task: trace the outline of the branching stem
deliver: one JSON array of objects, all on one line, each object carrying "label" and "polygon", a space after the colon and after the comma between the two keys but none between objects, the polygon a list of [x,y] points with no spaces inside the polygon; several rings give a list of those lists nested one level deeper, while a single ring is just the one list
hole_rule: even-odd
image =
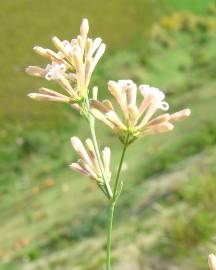
[{"label": "branching stem", "polygon": [[100,169],[104,182],[104,189],[101,185],[101,189],[105,194],[109,200],[110,204],[109,206],[108,223],[107,234],[106,255],[106,270],[111,270],[111,252],[112,236],[112,232],[114,213],[116,203],[119,196],[121,192],[120,183],[120,175],[126,151],[128,146],[129,140],[129,134],[127,135],[122,152],[119,164],[115,181],[114,185],[114,189],[113,194],[111,188],[108,181],[107,176],[104,170],[103,164],[101,160],[99,149],[96,136],[95,127],[95,120],[93,116],[89,112],[89,102],[88,98],[84,101],[86,101],[86,109],[85,114],[89,124],[92,139],[97,158]]}]

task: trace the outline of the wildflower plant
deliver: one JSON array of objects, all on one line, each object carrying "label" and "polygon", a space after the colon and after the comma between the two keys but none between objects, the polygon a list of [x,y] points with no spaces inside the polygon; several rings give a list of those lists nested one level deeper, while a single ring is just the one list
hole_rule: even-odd
[{"label": "wildflower plant", "polygon": [[[40,100],[62,102],[66,103],[79,112],[82,118],[88,122],[91,134],[91,138],[87,138],[84,143],[77,137],[71,137],[71,143],[79,158],[76,162],[70,165],[71,169],[88,177],[94,180],[109,202],[106,254],[106,270],[111,270],[111,251],[112,229],[114,210],[118,199],[121,193],[123,185],[123,181],[120,177],[122,166],[126,151],[129,145],[138,139],[148,136],[171,131],[174,127],[173,123],[186,118],[190,115],[190,109],[185,109],[173,114],[165,113],[154,115],[160,111],[168,111],[169,105],[165,100],[165,94],[157,88],[145,84],[138,86],[131,80],[108,81],[108,90],[115,99],[121,111],[120,116],[111,101],[107,99],[100,101],[97,99],[98,89],[95,85],[91,90],[89,86],[91,81],[92,75],[98,62],[105,51],[105,45],[99,37],[94,39],[88,38],[89,25],[87,19],[83,19],[80,28],[80,34],[75,38],[70,41],[66,40],[62,41],[55,37],[52,38],[53,43],[57,50],[57,52],[37,46],[33,48],[36,53],[46,58],[51,62],[45,67],[30,66],[25,70],[29,74],[38,77],[42,77],[48,80],[52,80],[62,87],[63,92],[59,92],[49,89],[43,87],[39,89],[38,93],[30,93],[28,96],[33,99]],[[97,119],[101,121],[113,130],[114,134],[119,138],[122,144],[122,153],[120,159],[116,176],[113,176],[110,169],[111,151],[109,147],[105,147],[101,152],[99,149],[95,128],[95,120]],[[137,97],[139,94],[142,98],[141,103],[138,104]]]}]

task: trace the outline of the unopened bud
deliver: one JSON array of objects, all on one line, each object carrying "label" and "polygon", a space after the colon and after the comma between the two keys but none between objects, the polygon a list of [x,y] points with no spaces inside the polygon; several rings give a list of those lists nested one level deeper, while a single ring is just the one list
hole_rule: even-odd
[{"label": "unopened bud", "polygon": [[46,49],[43,48],[39,46],[35,46],[34,48],[33,46],[33,50],[38,54],[44,57],[48,57],[46,50]]},{"label": "unopened bud", "polygon": [[171,115],[170,114],[169,120],[170,122],[174,122],[183,120],[189,116],[190,116],[191,112],[191,110],[189,109],[184,109],[184,110],[177,112]]},{"label": "unopened bud", "polygon": [[83,37],[86,37],[88,33],[89,29],[89,25],[87,17],[86,19],[85,17],[82,21],[80,28],[80,32]]},{"label": "unopened bud", "polygon": [[46,73],[45,70],[45,69],[35,66],[28,66],[25,70],[27,74],[38,77],[44,77]]},{"label": "unopened bud", "polygon": [[64,98],[51,95],[39,94],[35,93],[31,93],[27,95],[29,96],[27,97],[31,97],[29,98],[40,101],[48,101],[63,102],[67,102],[65,103],[69,102],[69,98],[66,97]]}]

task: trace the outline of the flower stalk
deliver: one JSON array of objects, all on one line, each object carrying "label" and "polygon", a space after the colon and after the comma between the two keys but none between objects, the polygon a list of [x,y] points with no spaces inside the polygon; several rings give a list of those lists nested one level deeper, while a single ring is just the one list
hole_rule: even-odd
[{"label": "flower stalk", "polygon": [[[124,144],[120,160],[119,164],[115,181],[113,194],[113,198],[110,204],[109,208],[108,221],[107,238],[106,257],[106,270],[110,270],[111,268],[111,252],[112,234],[113,222],[114,216],[115,206],[120,195],[122,189],[123,183],[123,181],[120,182],[120,174],[121,172],[124,159],[128,145],[129,139],[129,133],[128,135],[125,144]],[[119,185],[121,184],[121,186],[119,189]]]},{"label": "flower stalk", "polygon": [[106,251],[106,270],[110,270],[111,268],[111,252],[112,236],[113,221],[114,217],[115,203],[116,202],[112,201],[109,207],[108,220],[107,238]]}]

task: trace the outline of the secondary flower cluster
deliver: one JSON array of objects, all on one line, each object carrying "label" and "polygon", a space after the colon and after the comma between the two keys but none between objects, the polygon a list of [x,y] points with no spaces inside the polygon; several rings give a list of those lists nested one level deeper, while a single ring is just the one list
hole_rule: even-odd
[{"label": "secondary flower cluster", "polygon": [[91,106],[90,111],[95,117],[103,122],[116,132],[123,143],[129,135],[128,144],[138,137],[140,137],[171,131],[174,127],[172,123],[183,119],[189,116],[191,112],[187,109],[171,114],[166,113],[152,118],[159,109],[165,111],[169,109],[168,102],[164,101],[165,95],[162,91],[154,87],[147,85],[140,85],[138,89],[143,97],[141,103],[137,106],[137,86],[132,80],[119,80],[118,82],[112,81],[108,81],[108,89],[118,103],[123,114],[123,119],[119,117],[110,100],[105,100],[101,102],[97,100],[91,100]]},{"label": "secondary flower cluster", "polygon": [[80,28],[80,35],[70,41],[70,42],[66,40],[62,41],[55,37],[52,38],[53,43],[57,50],[57,52],[37,46],[33,50],[40,55],[50,60],[50,63],[44,68],[34,66],[30,66],[25,70],[28,74],[39,77],[43,77],[48,80],[56,80],[63,88],[67,94],[63,94],[46,88],[40,88],[38,93],[30,93],[28,97],[38,100],[58,101],[75,104],[75,109],[80,109],[78,104],[85,97],[88,95],[88,87],[93,72],[97,64],[105,50],[105,45],[99,37],[93,40],[87,37],[89,29],[88,19],[83,19]]},{"label": "secondary flower cluster", "polygon": [[103,185],[103,177],[100,171],[104,171],[107,180],[110,181],[111,176],[110,167],[110,162],[111,152],[109,148],[105,147],[102,152],[102,168],[100,168],[100,165],[97,158],[93,144],[91,139],[87,139],[85,142],[86,147],[85,148],[81,141],[78,137],[72,137],[71,140],[72,145],[74,149],[80,157],[80,158],[77,163],[72,163],[70,166],[73,170],[83,174],[97,181],[98,183]]}]

